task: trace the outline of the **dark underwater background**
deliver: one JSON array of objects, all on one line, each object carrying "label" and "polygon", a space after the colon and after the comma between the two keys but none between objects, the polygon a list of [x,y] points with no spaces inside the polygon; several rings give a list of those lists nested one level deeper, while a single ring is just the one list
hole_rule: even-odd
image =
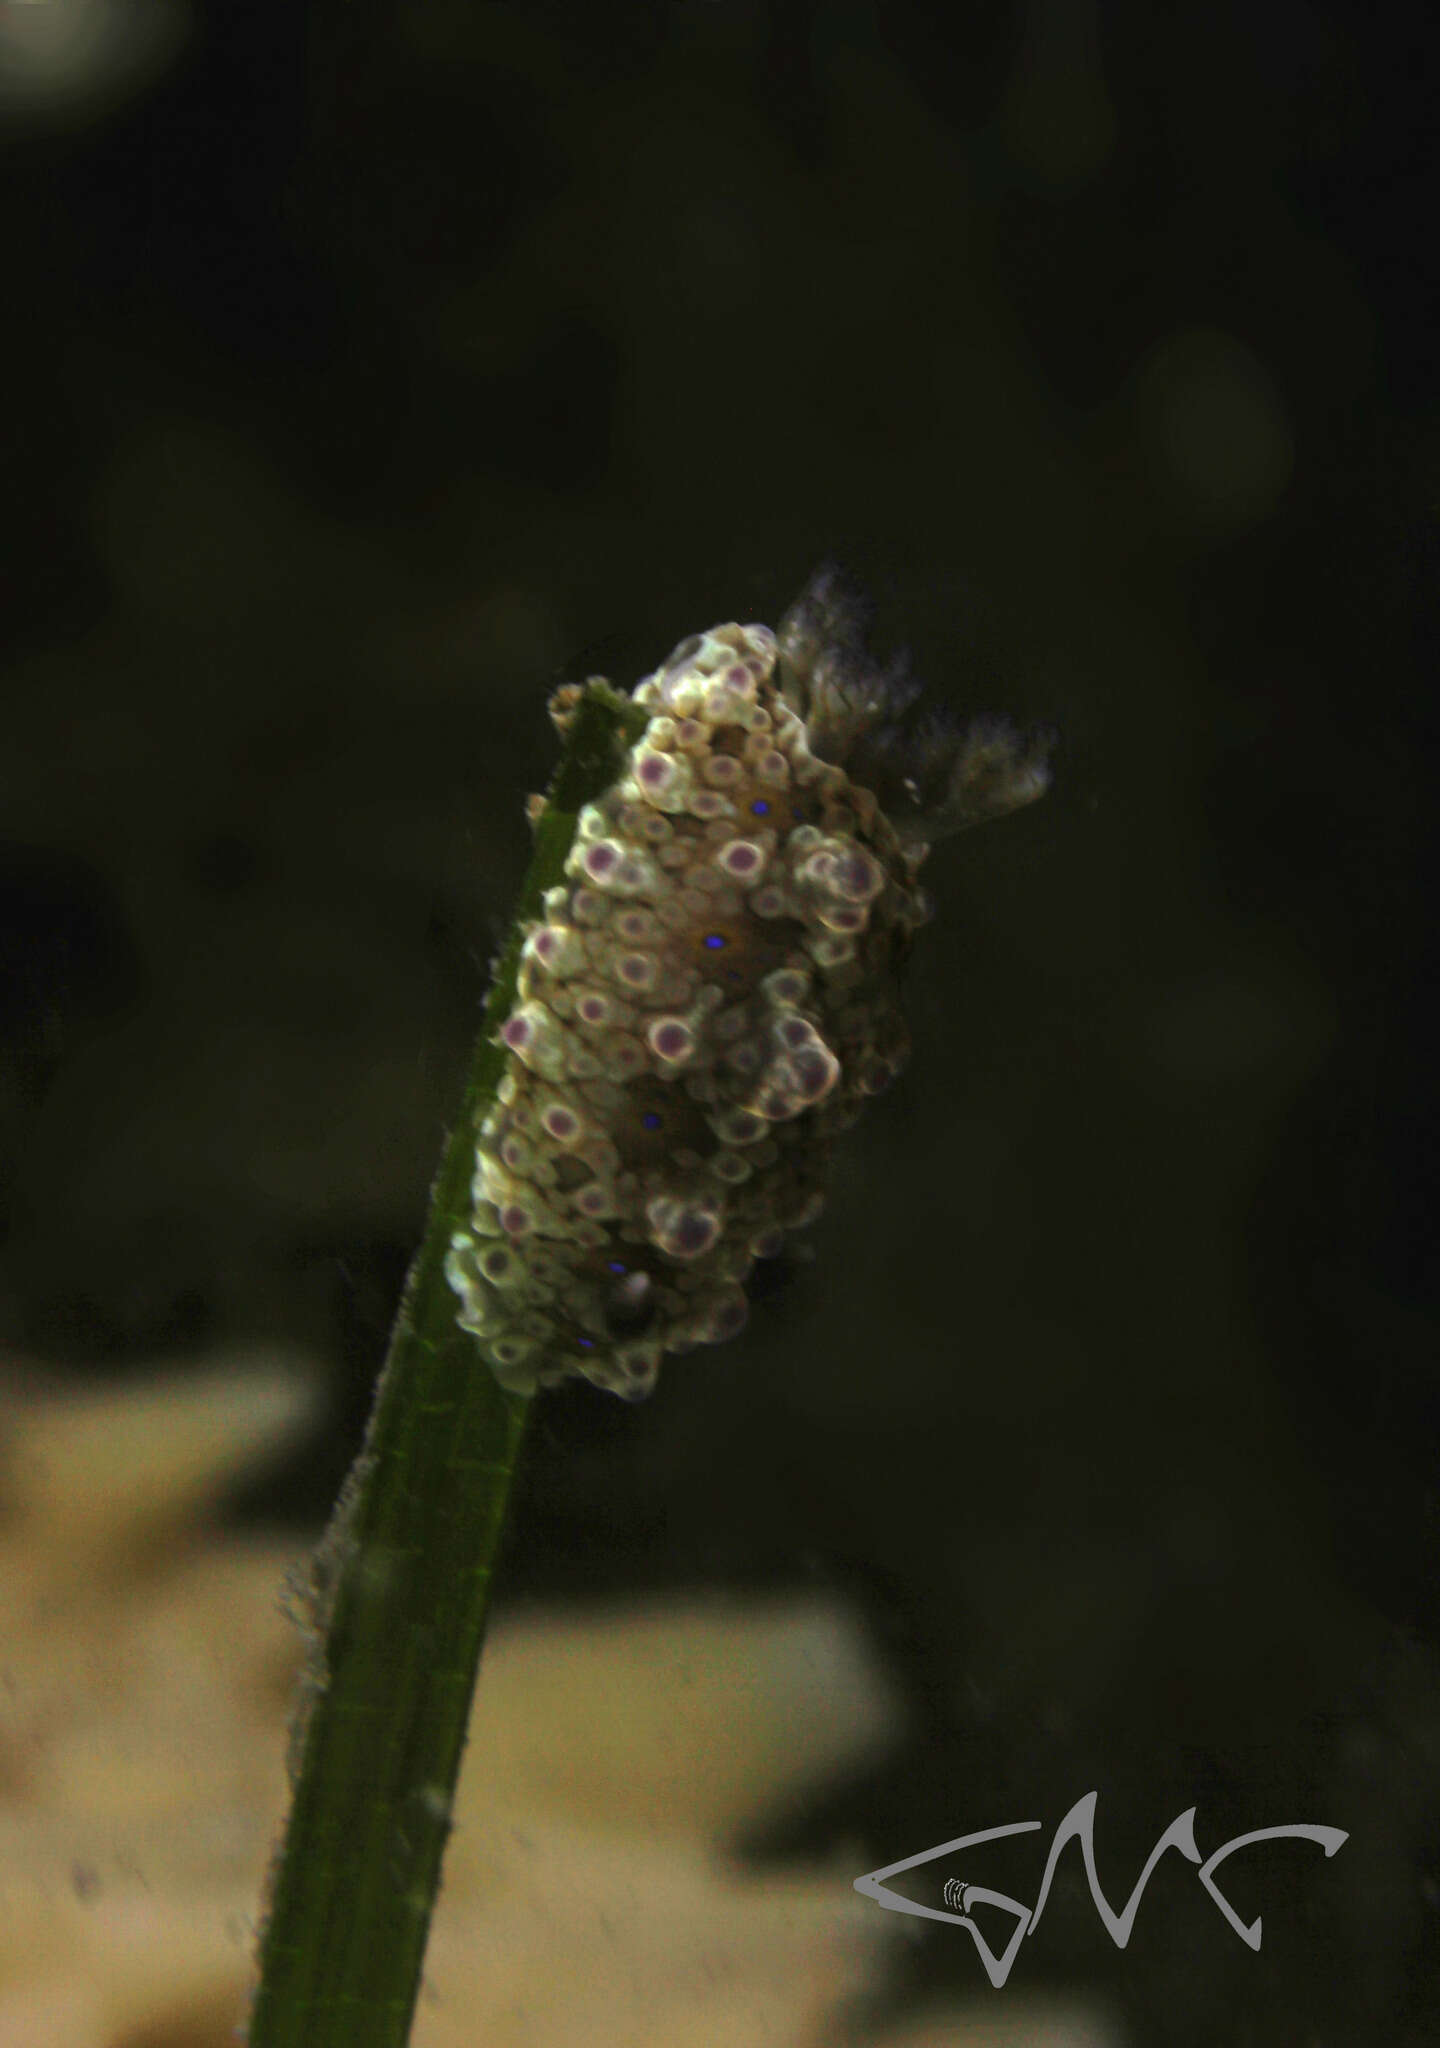
[{"label": "dark underwater background", "polygon": [[[56,1374],[123,1379],[234,1341],[295,1348],[325,1366],[323,1426],[233,1513],[257,1526],[318,1527],[351,1458],[527,847],[522,799],[552,772],[548,690],[598,670],[627,685],[707,623],[778,617],[821,557],[839,557],[877,600],[877,634],[958,706],[1055,725],[1057,783],[1042,805],[936,848],[926,875],[937,911],[910,964],[911,1066],[848,1141],[827,1211],[729,1348],[669,1361],[653,1401],[634,1411],[583,1386],[543,1398],[510,1540],[509,1601],[822,1587],[855,1604],[908,1708],[904,1747],[755,1841],[758,1859],[855,1844],[855,1875],[972,1829],[1061,1815],[1095,1789],[1100,1876],[1121,1900],[1164,1827],[1192,1804],[1201,1845],[1295,1820],[1346,1828],[1338,1856],[1281,1844],[1229,1887],[1265,1944],[1244,1948],[1178,1865],[1156,1875],[1121,1955],[1080,1888],[1055,1899],[1018,1972],[1097,1994],[1137,2044],[1406,2044],[1440,2040],[1440,1261],[1435,1232],[1434,587],[1440,494],[1433,21],[1329,0],[1175,8],[1022,0],[955,8],[792,1],[154,5],[126,31],[0,40],[0,365],[5,391],[0,637],[0,1345]],[[913,1923],[896,1997],[975,1990],[976,1957],[956,1929]]]}]

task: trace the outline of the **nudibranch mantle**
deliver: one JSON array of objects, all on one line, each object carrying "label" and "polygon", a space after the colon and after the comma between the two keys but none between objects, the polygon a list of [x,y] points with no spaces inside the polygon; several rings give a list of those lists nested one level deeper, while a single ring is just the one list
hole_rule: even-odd
[{"label": "nudibranch mantle", "polygon": [[[822,571],[776,632],[763,625],[722,624],[685,640],[631,694],[649,719],[609,790],[581,813],[565,872],[524,937],[515,1003],[500,1031],[507,1067],[478,1139],[469,1227],[453,1234],[446,1268],[464,1327],[475,1333],[502,1385],[524,1393],[577,1375],[631,1400],[650,1392],[664,1354],[722,1341],[744,1325],[751,1268],[817,1215],[834,1141],[898,1072],[909,1046],[898,1000],[898,969],[928,909],[916,877],[932,836],[1039,796],[1048,779],[1044,743],[991,720],[966,728],[912,716],[918,691],[901,668],[878,669],[865,650],[865,612],[836,573]],[[563,731],[579,692],[571,688],[551,705]]]}]

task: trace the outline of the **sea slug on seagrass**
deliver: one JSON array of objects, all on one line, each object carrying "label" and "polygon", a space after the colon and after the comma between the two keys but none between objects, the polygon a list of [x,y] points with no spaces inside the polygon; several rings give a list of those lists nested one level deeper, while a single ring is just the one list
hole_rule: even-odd
[{"label": "sea slug on seagrass", "polygon": [[[993,719],[962,725],[942,713],[917,711],[918,690],[901,661],[880,669],[866,651],[866,609],[834,570],[822,570],[779,626],[723,624],[685,640],[632,693],[649,720],[608,792],[581,813],[565,875],[525,937],[515,1004],[501,1030],[507,1069],[479,1133],[470,1227],[453,1235],[446,1272],[502,1384],[523,1392],[577,1375],[633,1400],[652,1388],[663,1354],[729,1338],[746,1322],[745,1283],[754,1265],[817,1215],[833,1142],[900,1069],[908,1044],[898,1002],[898,969],[927,910],[916,873],[935,836],[1031,801],[1047,787],[1046,741]],[[551,705],[562,732],[579,694],[572,686]]]}]

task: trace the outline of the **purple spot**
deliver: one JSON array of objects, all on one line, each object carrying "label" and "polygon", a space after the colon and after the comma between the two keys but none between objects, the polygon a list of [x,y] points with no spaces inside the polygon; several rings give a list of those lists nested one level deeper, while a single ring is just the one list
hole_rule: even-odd
[{"label": "purple spot", "polygon": [[726,847],[720,858],[720,865],[728,872],[738,877],[748,876],[758,871],[764,859],[759,848],[747,842],[737,841]]},{"label": "purple spot", "polygon": [[530,1022],[521,1016],[514,1016],[502,1027],[501,1036],[506,1045],[513,1050],[519,1050],[529,1043],[533,1034]]},{"label": "purple spot", "polygon": [[673,1020],[652,1025],[649,1036],[652,1048],[662,1059],[681,1060],[691,1050],[693,1042],[690,1030],[683,1022]]},{"label": "purple spot", "polygon": [[748,1318],[748,1307],[743,1295],[737,1291],[718,1303],[713,1313],[711,1325],[716,1341],[735,1336],[744,1327]]},{"label": "purple spot", "polygon": [[614,1274],[623,1276],[628,1270],[625,1264],[619,1261],[607,1261],[607,1269]]},{"label": "purple spot", "polygon": [[589,848],[585,856],[584,862],[587,872],[593,877],[598,878],[610,872],[616,865],[619,857],[615,848],[608,843],[602,841]]},{"label": "purple spot", "polygon": [[583,1348],[589,1349],[594,1347],[594,1340],[588,1337],[581,1336],[577,1338],[578,1345]]},{"label": "purple spot", "polygon": [[695,1255],[707,1249],[714,1240],[718,1231],[716,1220],[705,1212],[692,1212],[681,1217],[673,1233],[673,1250],[678,1254]]},{"label": "purple spot", "polygon": [[827,1091],[834,1078],[834,1068],[824,1054],[817,1051],[802,1053],[794,1064],[804,1093],[810,1096],[817,1096]]},{"label": "purple spot", "polygon": [[853,900],[867,899],[875,894],[881,885],[881,876],[875,864],[862,849],[856,848],[837,861],[832,884],[836,892]]},{"label": "purple spot", "polygon": [[643,1114],[641,1118],[642,1126],[648,1130],[654,1130],[660,1127],[662,1120],[658,1113],[651,1111]]},{"label": "purple spot", "polygon": [[707,949],[716,950],[722,949],[726,942],[723,936],[716,934],[707,934],[702,942]]},{"label": "purple spot", "polygon": [[765,799],[756,799],[751,806],[752,813],[758,816],[767,816],[771,810],[771,804]]}]

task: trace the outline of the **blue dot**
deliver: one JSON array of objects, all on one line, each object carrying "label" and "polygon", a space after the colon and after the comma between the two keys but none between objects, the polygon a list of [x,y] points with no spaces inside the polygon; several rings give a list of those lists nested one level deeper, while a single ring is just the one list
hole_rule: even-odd
[{"label": "blue dot", "polygon": [[593,1348],[595,1340],[582,1336],[576,1340],[580,1347],[588,1349]]},{"label": "blue dot", "polygon": [[606,1268],[614,1274],[623,1275],[629,1270],[623,1262],[618,1261],[609,1261]]},{"label": "blue dot", "polygon": [[758,799],[751,804],[752,813],[759,816],[764,816],[770,814],[771,806],[768,800]]},{"label": "blue dot", "polygon": [[643,1114],[641,1118],[642,1126],[648,1130],[654,1130],[659,1128],[662,1120],[658,1113],[651,1111]]},{"label": "blue dot", "polygon": [[716,950],[723,948],[726,942],[725,938],[721,935],[712,933],[705,936],[702,942],[707,949]]}]

